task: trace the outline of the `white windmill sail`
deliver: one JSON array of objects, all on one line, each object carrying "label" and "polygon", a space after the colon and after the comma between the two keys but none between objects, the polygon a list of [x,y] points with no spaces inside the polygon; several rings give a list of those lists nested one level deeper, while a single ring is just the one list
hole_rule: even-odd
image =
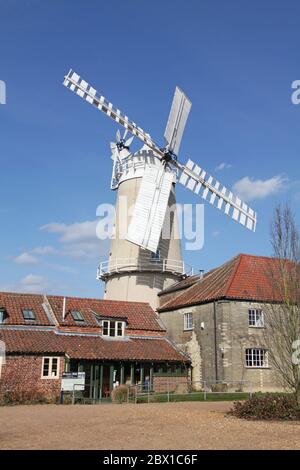
[{"label": "white windmill sail", "polygon": [[161,232],[165,217],[172,184],[174,178],[174,174],[162,165],[160,166],[150,166],[146,167],[142,180],[138,196],[135,205],[133,215],[130,222],[126,239],[131,242],[151,251],[156,253],[158,246]]},{"label": "white windmill sail", "polygon": [[69,89],[89,103],[94,106],[134,135],[150,148],[161,156],[164,155],[160,148],[153,141],[148,133],[147,133],[118,109],[94,88],[89,83],[84,80],[75,72],[71,69],[67,75],[64,78],[63,84]]},{"label": "white windmill sail", "polygon": [[186,187],[196,194],[200,196],[216,207],[237,222],[254,232],[256,231],[257,214],[237,196],[236,196],[218,181],[214,178],[206,173],[206,171],[201,168],[191,160],[190,160],[184,165],[178,164],[178,166],[182,172],[180,176],[179,181],[182,185]]},{"label": "white windmill sail", "polygon": [[[184,129],[191,107],[191,103],[182,91],[176,87],[171,109],[164,136],[167,144],[165,148],[161,149],[144,130],[131,120],[71,69],[64,79],[64,85],[112,119],[138,138],[152,150],[159,159],[167,161],[181,172],[179,180],[181,184],[208,201],[233,219],[250,230],[255,232],[257,220],[257,214],[217,180],[208,174],[190,159],[185,166],[178,162],[177,157]],[[173,176],[165,164],[160,167],[152,167],[146,168],[127,236],[128,240],[154,252],[156,252],[167,207]],[[125,141],[125,135],[117,148],[112,144],[113,157],[115,166],[118,158],[122,158],[121,152],[126,152],[130,144],[130,140]],[[120,141],[120,132],[116,140]]]},{"label": "white windmill sail", "polygon": [[179,149],[187,119],[192,105],[190,100],[186,96],[180,89],[179,87],[176,87],[174,96],[164,136],[167,143],[167,147],[173,154],[178,155]]}]

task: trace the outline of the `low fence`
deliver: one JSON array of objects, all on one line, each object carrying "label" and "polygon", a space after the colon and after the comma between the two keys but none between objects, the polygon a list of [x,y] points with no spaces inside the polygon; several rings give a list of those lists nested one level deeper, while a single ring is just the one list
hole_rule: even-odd
[{"label": "low fence", "polygon": [[128,388],[128,402],[133,403],[167,402],[184,401],[204,401],[239,400],[246,399],[252,396],[252,386],[251,382],[243,381],[233,381],[229,382],[217,381],[183,381],[177,384],[169,380],[162,381],[153,388],[149,382],[137,385],[133,385]]}]

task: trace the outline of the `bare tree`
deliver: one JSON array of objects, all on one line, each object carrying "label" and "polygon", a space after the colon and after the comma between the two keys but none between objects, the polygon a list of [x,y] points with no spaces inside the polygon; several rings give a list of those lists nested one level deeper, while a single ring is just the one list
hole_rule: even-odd
[{"label": "bare tree", "polygon": [[284,206],[279,205],[275,210],[271,226],[271,242],[273,250],[273,256],[268,263],[265,275],[267,285],[264,294],[266,302],[263,307],[264,313],[265,329],[264,338],[268,353],[269,362],[281,379],[284,385],[295,393],[298,404],[300,407],[300,366],[299,361],[295,360],[295,347],[299,345],[300,335],[300,256],[299,233],[296,226],[295,218],[289,206]]}]

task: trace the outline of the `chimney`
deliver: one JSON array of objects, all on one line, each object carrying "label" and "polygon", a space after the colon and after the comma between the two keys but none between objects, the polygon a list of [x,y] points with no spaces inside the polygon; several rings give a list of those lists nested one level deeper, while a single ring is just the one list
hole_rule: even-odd
[{"label": "chimney", "polygon": [[200,275],[200,279],[203,279],[205,271],[206,270],[202,269],[200,270],[199,271]]},{"label": "chimney", "polygon": [[63,307],[62,318],[63,323],[65,319],[66,309],[66,297],[64,297],[63,300]]}]

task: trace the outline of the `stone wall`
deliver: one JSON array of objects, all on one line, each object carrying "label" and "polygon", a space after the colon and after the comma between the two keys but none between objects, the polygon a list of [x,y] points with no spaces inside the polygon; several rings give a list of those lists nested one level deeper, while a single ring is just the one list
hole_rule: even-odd
[{"label": "stone wall", "polygon": [[[187,307],[168,312],[161,312],[160,316],[167,328],[169,337],[174,341],[186,352],[191,356],[193,369],[192,376],[194,381],[204,381],[208,383],[219,381],[227,382],[231,389],[251,388],[255,391],[275,391],[282,390],[282,385],[274,370],[270,367],[266,368],[247,368],[245,361],[245,348],[263,348],[264,344],[263,338],[264,328],[250,328],[248,322],[248,310],[252,308],[261,308],[259,304],[250,302],[232,301],[223,301]],[[194,330],[184,331],[184,313],[193,313]]]}]

